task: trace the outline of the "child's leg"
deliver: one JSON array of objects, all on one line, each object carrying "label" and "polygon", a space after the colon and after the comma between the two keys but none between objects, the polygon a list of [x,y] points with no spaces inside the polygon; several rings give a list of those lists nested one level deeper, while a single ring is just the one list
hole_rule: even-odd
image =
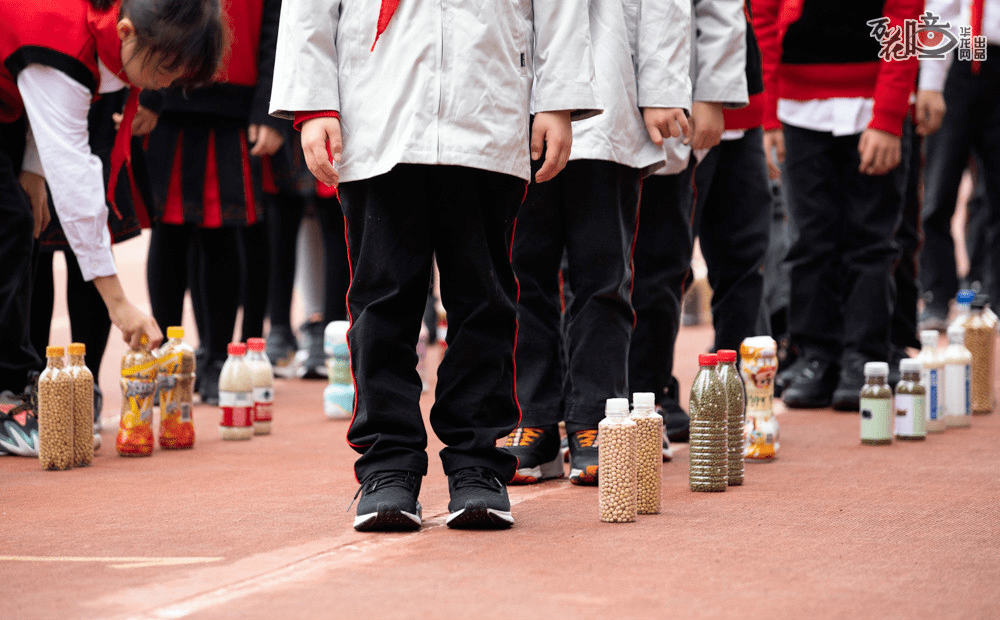
[{"label": "child's leg", "polygon": [[194,227],[190,225],[178,226],[160,223],[153,226],[151,235],[147,261],[147,280],[153,316],[165,334],[168,327],[182,324],[184,296],[188,286],[189,250]]},{"label": "child's leg", "polygon": [[[518,280],[517,331],[516,361],[517,365],[517,396],[522,415],[520,427],[537,427],[556,426],[563,418],[563,369],[561,350],[559,270],[565,246],[564,195],[564,172],[549,182],[529,185],[524,203],[519,210],[512,241],[511,263]],[[558,440],[554,448],[558,451]]]},{"label": "child's leg", "polygon": [[371,473],[388,470],[403,470],[423,476],[427,470],[427,437],[419,405],[422,384],[416,369],[416,345],[430,275],[432,251],[429,210],[433,204],[425,181],[430,167],[399,165],[387,174],[359,181],[344,183],[340,186],[341,203],[347,223],[347,240],[352,272],[352,283],[347,296],[352,324],[348,334],[352,371],[357,389],[354,416],[348,432],[348,441],[361,456],[354,465],[357,478],[362,481]]},{"label": "child's leg", "polygon": [[107,308],[93,283],[84,281],[77,259],[71,250],[67,249],[64,253],[67,267],[67,301],[73,341],[86,344],[86,364],[95,378],[99,378],[99,371],[110,333],[112,324]]},{"label": "child's leg", "polygon": [[737,349],[745,337],[769,334],[767,317],[763,315],[763,265],[769,242],[772,211],[772,194],[768,183],[766,162],[762,144],[760,128],[748,131],[738,140],[724,141],[712,150],[711,156],[717,152],[712,183],[702,183],[702,166],[695,173],[698,190],[698,213],[700,246],[708,268],[708,280],[713,290],[712,309],[716,349]]},{"label": "child's leg", "polygon": [[53,265],[54,254],[50,251],[39,251],[32,277],[30,315],[30,339],[35,350],[40,359],[45,357],[45,350],[49,343],[54,305],[54,288]]},{"label": "child's leg", "polygon": [[290,327],[290,310],[295,272],[297,238],[305,201],[302,197],[295,195],[280,194],[266,197],[269,239],[272,248],[269,277],[270,281],[268,313],[271,327],[278,325]]},{"label": "child's leg", "polygon": [[603,417],[607,398],[630,398],[627,371],[629,350],[634,318],[631,302],[632,274],[632,257],[639,206],[640,171],[612,162],[584,160],[570,162],[560,174],[565,188],[562,205],[566,221],[569,288],[573,291],[573,300],[567,307],[568,364],[566,383],[566,429],[568,433],[595,428]]},{"label": "child's leg", "polygon": [[337,320],[347,319],[346,296],[350,281],[350,274],[344,229],[344,216],[337,198],[316,198],[316,213],[319,220],[323,239],[324,272],[324,324]]},{"label": "child's leg", "polygon": [[[440,455],[446,476],[467,467],[480,466],[493,470],[503,480],[510,480],[515,473],[516,458],[496,448],[495,441],[509,433],[519,421],[514,382],[514,355],[517,285],[510,263],[509,236],[514,218],[525,193],[524,182],[514,177],[475,169],[442,166],[426,169],[433,183],[430,234],[433,238],[440,275],[441,296],[448,320],[447,350],[439,366],[436,399],[429,418],[437,435],[446,445]],[[414,305],[408,351],[416,341],[426,290],[426,277],[413,289]]]},{"label": "child's leg", "polygon": [[207,349],[209,362],[224,361],[227,356],[227,347],[234,335],[235,322],[239,303],[240,284],[239,277],[240,267],[238,247],[238,236],[240,229],[235,227],[197,228],[195,236],[202,259],[200,273],[200,280],[196,285],[201,286],[201,296],[204,301],[206,342],[203,346]]},{"label": "child's leg", "polygon": [[252,337],[261,337],[263,333],[263,325],[269,293],[269,280],[270,250],[268,240],[268,229],[271,224],[269,220],[263,220],[239,230],[240,251],[244,275],[243,282],[242,306],[243,310],[240,340],[244,341]]}]

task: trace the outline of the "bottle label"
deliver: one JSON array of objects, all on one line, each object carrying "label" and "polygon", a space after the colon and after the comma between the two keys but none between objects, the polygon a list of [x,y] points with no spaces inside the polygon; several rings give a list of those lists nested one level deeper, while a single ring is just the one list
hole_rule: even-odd
[{"label": "bottle label", "polygon": [[220,390],[219,397],[220,408],[222,413],[222,417],[221,426],[230,427],[251,427],[253,422],[253,414],[254,404],[252,392],[233,392]]},{"label": "bottle label", "polygon": [[921,374],[921,381],[924,385],[926,392],[926,404],[927,420],[932,421],[936,421],[939,416],[939,404],[938,369],[924,369]]},{"label": "bottle label", "polygon": [[888,398],[882,399],[862,398],[860,402],[860,421],[861,440],[892,440],[894,428],[894,417],[892,413],[892,399]]},{"label": "bottle label", "polygon": [[763,414],[770,415],[773,411],[773,387],[769,387],[759,388],[748,384],[746,387],[746,409],[748,415],[758,415]]},{"label": "bottle label", "polygon": [[259,387],[253,389],[254,407],[254,421],[259,422],[268,422],[272,421],[273,396],[273,387]]},{"label": "bottle label", "polygon": [[899,436],[910,437],[926,436],[926,415],[924,411],[926,404],[924,395],[900,394],[895,397],[895,434]]},{"label": "bottle label", "polygon": [[155,391],[156,383],[150,378],[137,378],[133,379],[123,379],[123,397],[129,402],[129,413],[123,417],[121,424],[125,428],[134,428],[142,424],[148,424],[152,422],[153,395]]},{"label": "bottle label", "polygon": [[945,409],[948,416],[964,416],[970,414],[970,376],[968,364],[948,364],[945,368]]}]

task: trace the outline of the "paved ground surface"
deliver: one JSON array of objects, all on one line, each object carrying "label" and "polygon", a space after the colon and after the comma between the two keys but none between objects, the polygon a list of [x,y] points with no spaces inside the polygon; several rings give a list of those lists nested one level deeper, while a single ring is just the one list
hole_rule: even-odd
[{"label": "paved ground surface", "polygon": [[[974,418],[972,429],[950,431],[921,442],[871,448],[859,445],[858,417],[826,410],[781,412],[782,452],[776,463],[748,465],[745,486],[720,494],[694,494],[687,489],[687,450],[681,445],[673,462],[664,464],[663,512],[628,525],[598,522],[596,489],[575,487],[564,480],[510,489],[516,526],[505,532],[459,532],[445,528],[447,487],[432,438],[430,471],[421,494],[426,524],[418,533],[365,535],[352,531],[349,504],[357,488],[350,468],[355,456],[345,443],[346,421],[327,421],[321,409],[322,383],[290,380],[277,385],[274,435],[245,442],[221,442],[216,429],[219,414],[210,407],[196,406],[196,449],[137,459],[120,458],[114,452],[115,370],[123,348],[115,334],[100,379],[107,394],[105,444],[91,468],[45,473],[34,459],[0,458],[0,619],[334,618],[998,618],[1000,611],[1000,415]],[[680,383],[690,387],[697,355],[711,343],[710,328],[682,328],[677,359]],[[144,299],[141,262],[144,240],[119,247],[118,258],[130,291]],[[65,311],[59,307],[52,342],[69,340]],[[431,367],[441,352],[431,349]]]}]

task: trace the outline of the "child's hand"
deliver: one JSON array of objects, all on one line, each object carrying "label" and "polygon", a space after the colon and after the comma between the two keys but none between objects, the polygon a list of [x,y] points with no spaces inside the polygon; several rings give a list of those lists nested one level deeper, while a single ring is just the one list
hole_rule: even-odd
[{"label": "child's hand", "polygon": [[253,147],[250,151],[250,156],[266,156],[273,155],[281,148],[284,138],[280,131],[267,125],[251,124],[248,128],[248,138]]},{"label": "child's hand", "polygon": [[916,97],[915,108],[915,116],[917,123],[915,130],[918,135],[925,137],[937,131],[941,126],[946,110],[945,99],[940,91],[924,90],[919,90]]},{"label": "child's hand", "polygon": [[677,138],[683,135],[686,139],[690,134],[690,126],[684,110],[680,108],[661,108],[651,107],[642,109],[643,119],[651,140],[658,146],[662,146],[666,138]]},{"label": "child's hand", "polygon": [[785,162],[785,143],[782,129],[766,130],[763,135],[763,147],[765,152],[769,176],[770,180],[778,180],[782,174],[779,165]]},{"label": "child's hand", "polygon": [[566,165],[570,155],[572,143],[572,131],[570,117],[570,111],[539,112],[535,115],[531,131],[530,148],[531,159],[536,162],[542,157],[543,149],[545,154],[543,165],[535,174],[535,182],[540,183],[553,179]]},{"label": "child's hand", "polygon": [[20,173],[19,182],[30,200],[34,221],[34,238],[38,238],[47,226],[51,218],[49,210],[47,189],[44,177],[29,171],[24,170]]},{"label": "child's hand", "polygon": [[[132,122],[132,137],[139,137],[147,135],[155,128],[158,121],[158,114],[139,104]],[[123,118],[123,113],[115,113],[111,115],[115,125],[116,131],[120,128],[120,124]]]},{"label": "child's hand", "polygon": [[333,163],[341,160],[342,148],[341,127],[339,119],[334,117],[319,117],[305,121],[301,128],[301,143],[306,163],[309,170],[319,181],[329,186],[336,187],[339,182],[339,175]]},{"label": "child's hand", "polygon": [[863,174],[874,176],[878,176],[886,174],[895,168],[901,162],[901,143],[900,138],[883,131],[869,128],[864,131],[861,135],[858,146],[860,157],[859,171]]},{"label": "child's hand", "polygon": [[719,144],[724,128],[723,106],[719,103],[695,101],[692,106],[692,112],[690,122],[694,132],[686,138],[684,142],[696,150],[709,149]]}]

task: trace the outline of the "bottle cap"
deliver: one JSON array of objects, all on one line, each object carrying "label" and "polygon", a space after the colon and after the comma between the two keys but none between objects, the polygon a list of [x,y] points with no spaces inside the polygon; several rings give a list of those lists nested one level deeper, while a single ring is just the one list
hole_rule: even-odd
[{"label": "bottle cap", "polygon": [[969,289],[963,289],[957,292],[956,298],[956,302],[959,304],[969,306],[976,296],[976,291]]},{"label": "bottle cap", "polygon": [[260,352],[264,351],[266,347],[266,343],[265,339],[261,338],[248,338],[246,344],[248,350],[256,352]]},{"label": "bottle cap", "polygon": [[610,416],[614,415],[619,416],[624,415],[628,415],[629,411],[629,402],[627,398],[609,398],[606,402],[606,415]]},{"label": "bottle cap", "polygon": [[233,342],[228,344],[227,350],[229,355],[234,355],[241,356],[245,355],[246,351],[246,345],[242,343]]},{"label": "bottle cap", "polygon": [[963,325],[953,325],[948,327],[947,332],[949,343],[964,343],[965,330]]},{"label": "bottle cap", "polygon": [[920,339],[922,346],[932,347],[936,347],[940,335],[937,330],[922,330],[920,333]]},{"label": "bottle cap", "polygon": [[919,372],[923,370],[923,364],[919,359],[906,358],[901,360],[900,361],[899,368],[901,373],[906,372]]},{"label": "bottle cap", "polygon": [[642,407],[649,408],[655,408],[655,394],[650,392],[642,392],[640,393],[633,393],[633,407],[638,408]]},{"label": "bottle cap", "polygon": [[699,354],[698,359],[699,366],[717,366],[718,358],[717,354],[711,353],[706,353],[704,354]]},{"label": "bottle cap", "polygon": [[82,343],[71,343],[67,348],[68,354],[71,356],[82,356],[86,354],[86,345]]},{"label": "bottle cap", "polygon": [[167,328],[167,339],[183,339],[185,334],[183,327],[179,326],[172,326]]},{"label": "bottle cap", "polygon": [[864,373],[866,377],[888,377],[889,368],[887,362],[866,362],[864,368]]},{"label": "bottle cap", "polygon": [[718,362],[723,363],[731,363],[736,361],[737,357],[737,353],[735,350],[723,349],[719,349],[717,353]]},{"label": "bottle cap", "polygon": [[63,347],[55,346],[46,346],[46,357],[56,357],[60,358],[65,355],[65,351]]}]

